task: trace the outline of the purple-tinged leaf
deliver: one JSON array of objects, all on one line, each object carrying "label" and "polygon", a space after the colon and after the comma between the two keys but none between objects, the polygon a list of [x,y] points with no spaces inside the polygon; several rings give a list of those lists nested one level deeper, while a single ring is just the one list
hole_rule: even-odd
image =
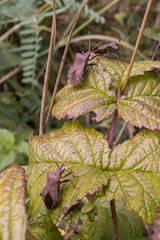
[{"label": "purple-tinged leaf", "polygon": [[155,129],[159,129],[160,131],[160,80],[159,75],[155,72],[145,72],[145,74],[143,75],[130,78],[126,91],[126,97],[124,94],[118,102],[118,111],[120,116],[126,121],[140,128],[143,127],[153,130]]},{"label": "purple-tinged leaf", "polygon": [[111,171],[111,179],[108,190],[107,195],[107,200],[124,198],[127,203],[127,210],[134,210],[146,221],[150,223],[155,216],[155,209],[160,203],[160,138],[160,131],[155,131],[143,130],[135,136],[132,140],[128,140],[124,142],[116,147],[111,154],[110,166],[108,167],[108,171]]},{"label": "purple-tinged leaf", "polygon": [[25,173],[24,169],[17,164],[13,164],[2,172],[0,175],[0,239],[11,240],[24,240],[25,238],[26,228],[27,222],[27,218],[25,210]]},{"label": "purple-tinged leaf", "polygon": [[97,57],[91,61],[97,65],[93,66],[87,66],[86,73],[83,84],[79,84],[74,87],[68,83],[56,96],[55,104],[52,109],[52,116],[58,119],[64,118],[67,116],[68,119],[74,118],[75,119],[81,115],[93,111],[96,115],[96,121],[100,121],[112,114],[116,107],[116,102],[115,95],[114,91],[109,89],[111,84],[114,86],[121,77],[125,69],[124,64],[122,64],[118,61],[108,60],[104,58]]}]

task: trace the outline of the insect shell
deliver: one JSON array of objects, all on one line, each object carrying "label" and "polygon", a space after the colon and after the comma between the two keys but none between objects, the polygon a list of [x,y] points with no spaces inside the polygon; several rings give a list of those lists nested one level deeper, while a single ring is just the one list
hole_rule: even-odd
[{"label": "insect shell", "polygon": [[69,69],[68,74],[68,78],[70,81],[70,82],[73,86],[78,82],[82,80],[85,72],[85,69],[87,65],[87,63],[91,54],[91,51],[90,50],[85,53],[76,53],[76,58],[74,63]]}]

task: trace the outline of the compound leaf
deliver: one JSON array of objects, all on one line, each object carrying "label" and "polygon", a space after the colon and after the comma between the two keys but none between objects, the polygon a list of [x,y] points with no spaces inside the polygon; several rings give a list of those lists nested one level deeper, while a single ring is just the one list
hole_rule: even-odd
[{"label": "compound leaf", "polygon": [[11,240],[23,240],[25,239],[25,235],[27,222],[27,218],[25,210],[25,173],[24,169],[17,164],[13,164],[5,170],[0,174],[0,208],[0,239]]},{"label": "compound leaf", "polygon": [[28,169],[28,190],[30,197],[30,204],[32,211],[32,219],[36,218],[41,215],[47,215],[50,210],[47,210],[40,196],[40,194],[46,183],[46,172],[56,171],[57,167],[55,163],[62,164],[67,157],[70,156],[65,163],[65,167],[68,171],[73,170],[75,177],[71,176],[75,187],[74,188],[71,182],[61,184],[61,199],[57,206],[53,211],[53,220],[63,215],[64,213],[63,209],[65,206],[70,207],[80,199],[81,199],[89,192],[93,193],[93,192],[97,191],[97,188],[103,185],[107,185],[109,177],[109,173],[102,170],[107,167],[109,160],[109,155],[110,151],[107,142],[101,133],[93,129],[86,129],[77,121],[75,122],[66,122],[61,129],[42,136],[35,136],[30,141],[30,163]]},{"label": "compound leaf", "polygon": [[97,65],[87,67],[85,77],[83,83],[78,84],[74,87],[68,83],[56,96],[56,101],[53,107],[52,112],[52,116],[59,119],[63,118],[68,117],[68,119],[72,118],[76,118],[81,115],[93,111],[96,115],[96,120],[100,121],[103,119],[108,117],[114,111],[116,107],[116,103],[115,94],[113,90],[109,90],[110,85],[116,85],[119,80],[122,76],[125,69],[125,64],[121,63],[120,61],[112,60],[105,59],[105,58],[98,57],[94,59],[93,58],[92,63]]},{"label": "compound leaf", "polygon": [[[125,141],[122,145],[117,146],[112,153],[109,151],[107,140],[104,139],[102,134],[92,129],[86,129],[77,121],[75,122],[68,122],[59,130],[40,136],[33,137],[30,141],[30,163],[28,169],[28,189],[30,196],[30,201],[32,220],[51,213],[53,221],[64,215],[64,206],[70,207],[77,202],[78,199],[82,199],[88,192],[92,193],[97,191],[98,187],[103,185],[107,185],[108,191],[106,195],[106,200],[126,198],[127,204],[127,208],[131,210],[135,210],[139,215],[143,217],[145,221],[151,222],[155,215],[154,210],[160,202],[160,164],[159,160],[160,156],[160,151],[159,147],[160,141],[160,133],[157,131],[152,132],[148,130],[145,130],[135,136],[134,139]],[[53,171],[57,169],[55,162],[62,164],[69,155],[69,157],[65,163],[67,170],[72,170],[76,177],[71,177],[75,186],[74,188],[71,182],[61,184],[61,200],[53,210],[49,210],[45,207],[40,194],[46,183],[46,172]]]},{"label": "compound leaf", "polygon": [[158,74],[155,72],[145,72],[145,74],[141,76],[135,76],[137,77],[130,78],[129,83],[127,87],[126,93],[127,95],[126,96],[122,96],[120,100],[118,102],[118,110],[119,114],[125,121],[129,121],[132,124],[140,128],[143,127],[153,130],[156,129],[160,129],[160,80]]},{"label": "compound leaf", "polygon": [[[57,93],[55,103],[52,109],[52,116],[58,119],[65,118],[71,119],[71,118],[75,119],[81,115],[85,114],[92,111],[96,114],[95,121],[100,121],[112,114],[117,107],[117,102],[116,98],[117,92],[122,86],[127,72],[128,63],[117,61],[119,60],[110,60],[99,56],[88,62],[95,65],[93,66],[87,66],[85,76],[83,82],[74,86],[74,87],[69,83],[61,90]],[[127,97],[131,99],[131,95],[123,96],[119,104],[118,108],[121,115],[124,119],[139,127],[144,126],[148,128],[155,129],[158,124],[152,123],[152,116],[157,114],[156,121],[159,117],[157,111],[158,106],[159,108],[159,103],[157,99],[157,95],[155,94],[154,87],[158,86],[158,76],[148,72],[149,71],[155,70],[160,68],[160,61],[139,61],[134,63],[130,76],[130,84],[126,86],[128,87],[130,95],[134,90],[136,95],[138,92],[143,99],[138,99],[139,104],[136,108],[138,112],[135,113],[136,116],[134,116],[132,108],[133,106],[127,109],[129,99],[128,101]],[[136,123],[140,120],[135,119],[137,115],[141,113],[142,108],[144,117],[141,118],[141,123]],[[152,79],[155,83],[153,84],[150,93],[146,88],[146,87],[152,84]],[[143,105],[144,98],[147,94],[146,106],[145,109]],[[149,97],[153,98],[153,94],[155,98],[152,103]],[[134,105],[137,100],[133,100],[130,104]],[[129,117],[125,117],[126,113]],[[137,86],[136,86],[138,81],[140,81]],[[145,92],[143,89],[145,85]],[[147,120],[149,123],[145,124]],[[48,110],[49,106],[45,109]],[[125,91],[125,95],[127,94]]]},{"label": "compound leaf", "polygon": [[160,142],[160,132],[156,131],[152,132],[148,130],[144,130],[138,134],[131,140],[127,140],[122,144],[118,145],[114,150],[111,155],[110,165],[107,171],[112,171],[111,176],[111,180],[108,186],[107,200],[111,200],[113,198],[119,199],[123,197],[127,202],[127,207],[129,210],[134,209],[145,221],[150,222],[155,216],[154,209],[159,205],[160,201],[160,150],[159,146]]}]

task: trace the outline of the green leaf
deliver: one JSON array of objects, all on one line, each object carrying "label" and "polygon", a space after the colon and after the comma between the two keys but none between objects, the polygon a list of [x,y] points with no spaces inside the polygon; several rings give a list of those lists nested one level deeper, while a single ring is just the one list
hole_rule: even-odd
[{"label": "green leaf", "polygon": [[0,180],[1,178],[0,185],[0,219],[0,239],[11,240],[23,240],[25,239],[25,235],[27,222],[27,218],[25,210],[25,172],[23,168],[22,168],[17,164],[13,164],[13,165],[9,167],[0,174]]},{"label": "green leaf", "polygon": [[[52,109],[52,116],[58,119],[65,118],[71,119],[71,118],[75,119],[81,115],[85,114],[92,111],[96,114],[95,120],[100,121],[112,114],[117,107],[117,103],[116,96],[118,91],[121,87],[124,81],[127,72],[128,64],[126,63],[115,60],[111,60],[101,57],[97,57],[88,63],[97,64],[93,66],[87,66],[85,76],[83,83],[78,84],[74,87],[69,83],[61,90],[57,93],[55,103]],[[132,82],[133,76],[142,75],[141,79],[145,79],[145,72],[160,68],[160,61],[139,61],[134,63],[131,73],[130,78]],[[157,83],[157,77],[153,72],[153,76],[149,79],[144,80],[145,84],[149,84],[148,81],[152,81],[152,79]],[[131,89],[132,92],[133,85],[127,85],[127,89]],[[49,106],[45,109],[48,110]],[[152,95],[152,92],[148,93]],[[121,107],[123,112],[123,107]],[[139,85],[141,86],[141,82]],[[152,104],[156,104],[155,102]]]},{"label": "green leaf", "polygon": [[0,148],[0,171],[2,170],[9,165],[13,163],[16,159],[16,154],[13,150],[9,150],[9,151],[5,148]]},{"label": "green leaf", "polygon": [[127,87],[126,94],[126,96],[122,96],[120,100],[118,102],[118,110],[119,114],[125,121],[129,121],[132,124],[140,128],[143,127],[153,130],[156,129],[160,129],[160,80],[158,74],[155,72],[145,72],[145,74],[141,76],[137,76],[132,78],[130,78],[129,83]]},{"label": "green leaf", "polygon": [[29,223],[29,224],[28,228],[35,237],[39,240],[64,240],[55,224],[48,218],[50,217],[45,217],[42,222],[38,222],[38,221],[33,222],[32,219]]},{"label": "green leaf", "polygon": [[24,158],[26,161],[26,156],[28,156],[28,143],[22,140],[22,138],[23,140],[28,133],[22,132],[16,133],[14,136],[13,133],[5,129],[0,129],[0,171],[4,169],[6,167],[14,162],[23,163],[24,165]]},{"label": "green leaf", "polygon": [[132,140],[128,140],[117,146],[112,153],[111,158],[110,165],[107,171],[111,171],[111,180],[108,186],[107,200],[110,200],[114,198],[119,199],[124,198],[127,202],[127,208],[130,210],[135,210],[146,222],[151,222],[155,215],[154,209],[159,205],[160,201],[160,147],[159,149],[160,141],[160,132],[156,131],[152,132],[148,130],[144,130],[135,136]]},{"label": "green leaf", "polygon": [[[92,222],[88,220],[84,221],[84,223],[82,226],[82,233],[84,234],[84,238],[90,240],[90,239],[95,240],[102,240],[106,239],[109,240],[113,240],[115,237],[113,224],[111,212],[110,208],[110,204],[106,202],[106,207],[104,207],[98,206],[97,217],[96,215],[97,220]],[[142,238],[142,221],[140,217],[133,211],[126,211],[124,201],[120,202],[116,201],[116,208],[118,224],[118,228],[119,232],[120,240],[141,240]]]},{"label": "green leaf", "polygon": [[12,149],[14,145],[15,141],[14,135],[12,133],[5,129],[0,129],[0,170],[4,169],[5,167],[9,165],[15,161],[16,154],[15,153]]},{"label": "green leaf", "polygon": [[7,147],[5,148],[9,149],[14,145],[15,139],[13,134],[9,131],[5,129],[0,129],[0,148],[2,148]]},{"label": "green leaf", "polygon": [[[101,133],[91,129],[86,129],[77,121],[75,122],[66,122],[61,129],[41,136],[35,136],[30,141],[30,163],[28,169],[28,190],[30,197],[30,202],[32,219],[42,221],[41,218],[50,214],[54,221],[63,215],[63,209],[65,206],[69,207],[76,203],[78,199],[82,199],[88,192],[92,193],[97,191],[97,189],[103,185],[108,185],[108,190],[106,197],[107,201],[114,198],[119,199],[124,198],[127,202],[127,209],[134,210],[146,221],[151,222],[155,215],[154,210],[160,202],[160,164],[159,160],[160,156],[160,134],[157,130],[153,132],[145,130],[135,136],[134,139],[126,141],[121,145],[117,146],[111,154],[107,141]],[[45,207],[40,194],[46,183],[46,172],[53,171],[57,169],[55,162],[62,164],[69,155],[69,157],[65,163],[67,170],[72,170],[76,177],[71,177],[76,188],[70,182],[61,184],[61,200],[53,210],[49,210]]]},{"label": "green leaf", "polygon": [[143,34],[147,37],[157,41],[160,41],[160,27],[152,28],[154,27],[150,28],[145,28]]},{"label": "green leaf", "polygon": [[125,69],[125,64],[118,61],[97,57],[96,59],[93,59],[91,63],[95,63],[97,65],[93,66],[87,67],[85,76],[83,84],[79,84],[74,87],[68,83],[56,96],[56,100],[55,104],[52,109],[52,115],[59,119],[63,118],[68,117],[68,119],[72,118],[76,118],[80,115],[85,114],[92,111],[96,114],[96,120],[100,121],[112,114],[116,107],[115,94],[113,90],[109,90],[110,85],[116,85],[123,73]]},{"label": "green leaf", "polygon": [[[40,194],[46,183],[46,172],[57,170],[57,165],[54,163],[62,164],[66,158],[70,155],[64,166],[69,170],[73,170],[75,177],[70,176],[75,186],[77,187],[74,188],[71,182],[61,184],[61,199],[58,205],[53,211],[52,218],[55,220],[64,214],[63,209],[64,206],[70,207],[72,204],[76,203],[78,199],[82,199],[88,192],[94,193],[102,184],[107,185],[109,176],[109,172],[101,170],[106,168],[109,160],[109,155],[110,151],[108,147],[108,144],[101,133],[92,129],[85,129],[78,121],[74,122],[66,122],[61,129],[45,135],[33,137],[30,141],[30,163],[28,169],[28,190],[30,197],[30,204],[32,211],[32,218],[35,219],[40,218],[40,215],[47,215],[50,211],[46,209],[41,197]],[[77,153],[72,154],[75,150]]]}]

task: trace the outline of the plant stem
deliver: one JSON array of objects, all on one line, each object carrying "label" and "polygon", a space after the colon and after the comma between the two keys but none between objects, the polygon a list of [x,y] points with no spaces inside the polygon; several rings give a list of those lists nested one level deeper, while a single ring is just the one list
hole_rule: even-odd
[{"label": "plant stem", "polygon": [[131,71],[135,58],[139,45],[143,32],[147,18],[150,10],[151,6],[153,0],[149,0],[148,3],[147,8],[145,12],[145,13],[141,26],[137,39],[135,47],[131,58],[129,66],[127,72],[126,76],[123,83],[122,89],[122,93],[123,93],[126,87]]},{"label": "plant stem", "polygon": [[90,0],[85,0],[83,3],[81,8],[73,24],[68,37],[65,48],[62,58],[57,77],[56,82],[52,96],[51,102],[50,104],[49,111],[46,118],[44,126],[44,133],[46,129],[46,128],[48,124],[49,118],[51,114],[51,112],[55,98],[58,87],[62,72],[64,64],[67,54],[71,38],[75,27],[80,17],[81,13],[83,10],[85,6],[88,2]]},{"label": "plant stem", "polygon": [[55,0],[53,0],[53,13],[52,26],[50,42],[49,51],[48,56],[46,69],[44,82],[42,98],[41,108],[40,117],[39,135],[43,134],[43,130],[44,114],[46,100],[48,88],[49,79],[50,75],[51,66],[53,55],[54,49],[56,38],[56,17],[55,12],[56,8],[55,4]]},{"label": "plant stem", "polygon": [[[110,129],[108,135],[107,139],[108,139],[109,148],[112,149],[113,141],[114,134],[118,118],[118,111],[116,110],[112,121]],[[110,205],[112,214],[112,218],[114,227],[115,237],[116,240],[119,240],[118,224],[117,220],[116,211],[115,205],[115,201],[113,198],[110,202]]]},{"label": "plant stem", "polygon": [[[143,31],[147,18],[152,2],[152,0],[149,0],[141,26],[136,43],[131,59],[127,72],[125,79],[123,83],[122,89],[122,93],[119,90],[117,100],[122,96],[120,95],[124,92],[125,88],[129,78],[130,74],[135,58],[137,51],[142,35]],[[118,118],[118,111],[116,110],[114,115],[110,129],[108,135],[108,140],[109,148],[113,149],[112,148],[113,144],[113,139],[116,126]],[[115,236],[116,240],[119,240],[118,224],[116,214],[115,202],[113,198],[110,202],[111,212],[112,212],[112,216],[114,227]]]},{"label": "plant stem", "polygon": [[108,139],[109,148],[112,149],[113,141],[114,134],[117,122],[118,118],[118,111],[116,110],[112,121],[111,126],[109,130],[108,136],[107,140]]},{"label": "plant stem", "polygon": [[113,222],[114,226],[115,238],[117,240],[119,240],[119,238],[118,225],[116,213],[115,202],[113,198],[110,202],[110,204],[112,215]]}]

